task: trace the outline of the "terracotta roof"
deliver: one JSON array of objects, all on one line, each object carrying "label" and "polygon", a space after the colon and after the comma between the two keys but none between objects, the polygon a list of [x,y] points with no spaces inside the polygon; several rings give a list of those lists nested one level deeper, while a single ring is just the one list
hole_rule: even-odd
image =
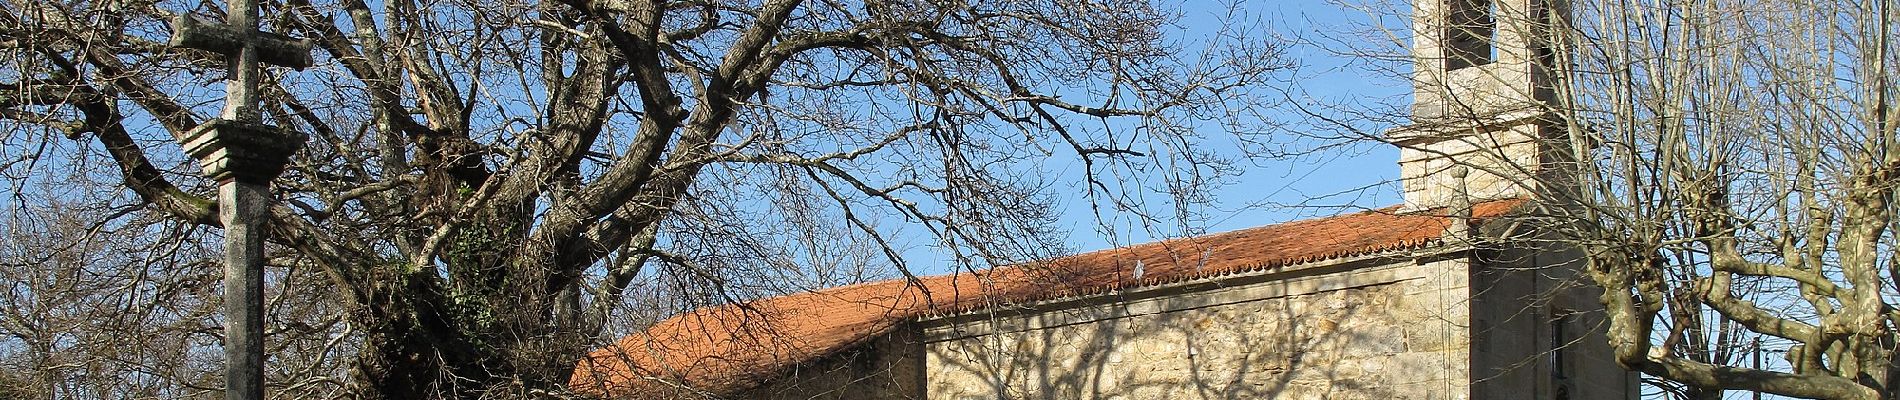
[{"label": "terracotta roof", "polygon": [[[664,398],[686,390],[721,395],[737,394],[780,376],[791,368],[855,346],[888,332],[904,322],[929,315],[965,312],[1263,270],[1339,258],[1436,245],[1451,219],[1436,212],[1397,214],[1393,208],[1284,223],[1198,237],[1156,242],[1071,256],[1045,262],[994,268],[986,271],[865,283],[701,309],[670,318],[591,354],[580,363],[570,383],[573,390],[608,397]],[[1472,215],[1480,220],[1512,212],[1523,200],[1507,200],[1476,204]],[[1142,265],[1142,278],[1133,277],[1134,265]]]}]

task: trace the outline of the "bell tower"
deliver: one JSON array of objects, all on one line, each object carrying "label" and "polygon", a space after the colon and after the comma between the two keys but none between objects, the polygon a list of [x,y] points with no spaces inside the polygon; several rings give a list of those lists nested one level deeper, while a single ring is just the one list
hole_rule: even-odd
[{"label": "bell tower", "polygon": [[[1537,175],[1550,163],[1551,147],[1562,134],[1551,111],[1554,97],[1552,67],[1556,61],[1556,36],[1565,10],[1555,9],[1562,0],[1414,0],[1412,58],[1414,62],[1412,124],[1389,132],[1388,139],[1401,148],[1400,165],[1406,210],[1430,209],[1465,201],[1479,201],[1532,196],[1538,188]],[[1469,173],[1451,173],[1462,165]]]}]

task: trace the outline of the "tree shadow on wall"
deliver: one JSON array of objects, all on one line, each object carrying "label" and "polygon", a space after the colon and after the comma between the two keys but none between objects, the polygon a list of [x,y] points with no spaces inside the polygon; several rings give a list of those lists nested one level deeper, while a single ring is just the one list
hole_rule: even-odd
[{"label": "tree shadow on wall", "polygon": [[[1019,329],[1002,329],[986,334],[924,345],[931,358],[927,397],[935,399],[1320,399],[1396,399],[1446,396],[1463,385],[1461,373],[1454,376],[1452,366],[1464,353],[1448,336],[1465,329],[1449,317],[1392,317],[1391,310],[1428,308],[1406,294],[1411,283],[1401,282],[1255,300],[1207,307]],[[1099,312],[1102,307],[1128,307],[1120,302],[1043,314]],[[1033,316],[999,316],[974,323],[1005,327],[1008,318],[1037,318]],[[1442,383],[1443,390],[1431,389],[1429,383]]]}]

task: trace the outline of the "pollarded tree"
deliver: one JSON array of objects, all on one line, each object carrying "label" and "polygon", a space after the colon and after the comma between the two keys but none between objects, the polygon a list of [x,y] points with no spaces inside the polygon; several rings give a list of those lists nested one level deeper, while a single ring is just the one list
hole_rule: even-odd
[{"label": "pollarded tree", "polygon": [[[1606,289],[1610,339],[1619,361],[1633,369],[1703,390],[1751,390],[1805,398],[1876,399],[1900,396],[1900,362],[1894,349],[1900,341],[1900,313],[1895,309],[1900,260],[1896,255],[1895,183],[1900,183],[1900,110],[1896,110],[1896,3],[1886,0],[1831,2],[1766,0],[1640,4],[1576,1],[1569,82],[1563,87],[1571,141],[1596,143],[1595,149],[1584,149],[1575,210],[1559,214],[1570,238],[1589,252],[1589,276]],[[1764,338],[1786,360],[1758,369],[1705,357],[1712,321],[1738,326]]]},{"label": "pollarded tree", "polygon": [[[278,181],[268,227],[274,265],[320,270],[327,284],[297,289],[324,293],[348,318],[340,337],[356,341],[350,388],[370,398],[472,397],[498,390],[539,390],[563,384],[576,361],[644,276],[685,282],[681,295],[748,296],[785,288],[761,287],[765,278],[858,270],[869,256],[901,264],[903,244],[890,241],[900,221],[972,264],[995,264],[1044,256],[1058,241],[1049,210],[1057,190],[1085,190],[1098,204],[1135,209],[1154,189],[1190,201],[1222,170],[1217,158],[1197,149],[1199,121],[1239,122],[1257,106],[1246,93],[1279,65],[1273,48],[1223,30],[1190,47],[1163,34],[1179,16],[1143,2],[731,1],[571,0],[555,2],[283,0],[264,2],[266,28],[316,41],[318,66],[299,73],[276,71],[265,81],[265,114],[271,123],[308,134],[311,140]],[[168,21],[183,14],[216,20],[222,7],[200,2],[60,0],[10,2],[0,25],[8,66],[0,81],[0,115],[7,123],[4,148],[9,160],[65,160],[7,164],[14,180],[60,165],[107,163],[147,210],[186,224],[218,225],[207,184],[178,150],[181,135],[210,116],[220,93],[205,89],[223,76],[216,54],[167,47]],[[1079,174],[1038,166],[1051,158],[1082,166]],[[1157,176],[1133,183],[1103,177]]]}]

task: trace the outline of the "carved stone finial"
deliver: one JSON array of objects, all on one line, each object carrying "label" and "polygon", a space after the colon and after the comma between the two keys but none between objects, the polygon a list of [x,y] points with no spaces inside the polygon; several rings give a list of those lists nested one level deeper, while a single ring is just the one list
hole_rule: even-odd
[{"label": "carved stone finial", "polygon": [[1468,167],[1460,165],[1452,167],[1449,172],[1453,179],[1453,191],[1448,211],[1451,218],[1446,237],[1461,240],[1469,240],[1471,232],[1471,220],[1473,213],[1473,205],[1466,181],[1469,171]]}]

